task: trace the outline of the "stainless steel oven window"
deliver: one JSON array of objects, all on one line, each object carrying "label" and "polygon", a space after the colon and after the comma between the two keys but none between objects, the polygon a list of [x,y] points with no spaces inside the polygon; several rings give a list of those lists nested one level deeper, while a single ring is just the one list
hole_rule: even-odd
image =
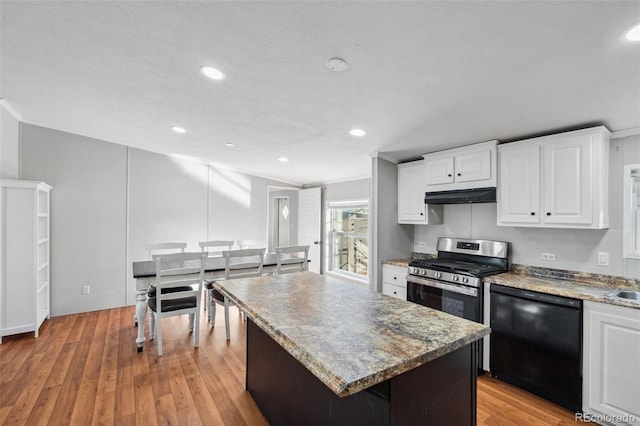
[{"label": "stainless steel oven window", "polygon": [[341,202],[329,203],[328,208],[329,227],[328,268],[333,272],[345,275],[362,280],[367,278],[368,272],[368,242],[369,210],[368,201]]}]

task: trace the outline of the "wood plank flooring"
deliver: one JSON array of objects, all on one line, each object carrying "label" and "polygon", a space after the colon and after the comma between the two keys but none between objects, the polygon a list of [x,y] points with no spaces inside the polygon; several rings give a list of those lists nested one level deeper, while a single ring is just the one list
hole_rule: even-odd
[{"label": "wood plank flooring", "polygon": [[[164,356],[158,357],[155,341],[147,341],[143,353],[137,353],[134,341],[137,330],[133,323],[134,307],[127,307],[53,318],[42,325],[39,339],[33,339],[33,333],[4,337],[0,350],[0,425],[242,425],[267,425],[265,420],[244,387],[245,373],[245,325],[234,307],[230,315],[232,339],[228,345],[225,339],[223,309],[217,309],[216,327],[212,329],[203,320],[200,335],[200,347],[194,350],[186,316],[165,319],[163,323],[164,339]],[[575,423],[571,412],[519,389],[485,376],[478,379],[478,425],[566,425]]]}]

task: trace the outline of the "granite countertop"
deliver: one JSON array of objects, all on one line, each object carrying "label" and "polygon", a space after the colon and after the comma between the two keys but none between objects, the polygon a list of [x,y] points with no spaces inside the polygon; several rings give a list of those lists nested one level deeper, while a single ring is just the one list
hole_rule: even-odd
[{"label": "granite countertop", "polygon": [[321,381],[340,397],[348,396],[410,370],[471,343],[489,334],[490,329],[483,325],[371,291],[361,286],[310,272],[220,281],[214,283],[215,287],[228,296],[246,315]]},{"label": "granite countertop", "polygon": [[637,282],[633,280],[615,279],[620,277],[600,276],[589,274],[581,274],[582,276],[567,278],[540,275],[527,273],[528,268],[516,266],[512,272],[489,276],[483,279],[485,283],[497,284],[509,287],[518,288],[549,294],[633,308],[640,309],[640,301],[608,296],[612,291],[618,289],[627,289],[640,290]]},{"label": "granite countertop", "polygon": [[408,268],[408,264],[412,260],[408,258],[406,259],[396,259],[386,260],[381,263],[386,264],[402,267]]}]

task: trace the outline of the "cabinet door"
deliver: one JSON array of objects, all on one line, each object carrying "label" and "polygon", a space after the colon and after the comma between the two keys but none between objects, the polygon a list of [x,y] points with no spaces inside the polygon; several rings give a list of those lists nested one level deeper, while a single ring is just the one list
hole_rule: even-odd
[{"label": "cabinet door", "polygon": [[499,214],[498,224],[526,223],[533,224],[539,223],[540,219],[539,206],[539,148],[537,144],[522,146],[517,146],[505,148],[499,148],[499,179],[498,210]]},{"label": "cabinet door", "polygon": [[583,408],[585,412],[592,414],[601,413],[610,416],[635,417],[635,421],[626,420],[625,424],[640,425],[640,353],[640,310],[585,301],[584,310],[584,363]]},{"label": "cabinet door", "polygon": [[398,166],[398,223],[427,223],[427,213],[424,198],[426,189],[424,160],[402,164]]},{"label": "cabinet door", "polygon": [[587,135],[568,135],[564,137],[558,137],[555,141],[541,144],[542,159],[541,178],[543,194],[542,221],[547,224],[592,224],[592,189],[591,176],[592,168],[591,137]]},{"label": "cabinet door", "polygon": [[432,158],[425,158],[426,175],[427,173],[426,181],[427,185],[435,185],[453,183],[454,181],[454,156],[449,157]]},{"label": "cabinet door", "polygon": [[491,178],[491,150],[482,150],[484,151],[474,152],[467,154],[459,155],[455,157],[455,182],[469,182],[483,180],[487,180]]}]

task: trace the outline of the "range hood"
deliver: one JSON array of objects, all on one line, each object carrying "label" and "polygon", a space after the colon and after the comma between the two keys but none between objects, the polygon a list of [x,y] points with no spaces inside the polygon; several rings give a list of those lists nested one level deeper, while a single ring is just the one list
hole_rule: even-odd
[{"label": "range hood", "polygon": [[496,187],[488,187],[484,188],[480,188],[434,192],[425,192],[425,204],[450,204],[473,203],[477,203],[496,202]]}]

